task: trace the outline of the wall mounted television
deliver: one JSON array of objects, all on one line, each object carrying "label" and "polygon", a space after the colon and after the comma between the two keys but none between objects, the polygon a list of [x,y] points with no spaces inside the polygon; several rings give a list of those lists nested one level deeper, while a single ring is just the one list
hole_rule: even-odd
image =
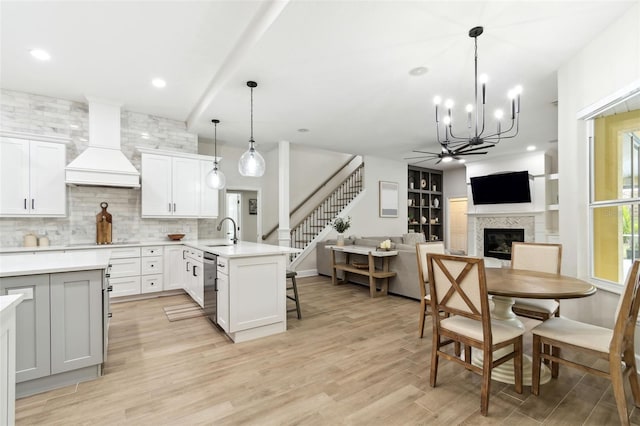
[{"label": "wall mounted television", "polygon": [[531,203],[530,180],[528,171],[521,171],[517,172],[508,172],[470,178],[473,200],[473,204],[478,205],[516,203]]}]

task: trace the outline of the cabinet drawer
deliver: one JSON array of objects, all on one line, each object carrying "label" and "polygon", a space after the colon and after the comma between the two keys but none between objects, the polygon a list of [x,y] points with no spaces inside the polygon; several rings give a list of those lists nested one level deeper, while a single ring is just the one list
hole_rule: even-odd
[{"label": "cabinet drawer", "polygon": [[136,276],[140,275],[141,265],[141,261],[139,257],[136,258],[112,259],[111,258],[110,262],[112,266],[110,275],[112,278],[116,278],[130,276]]},{"label": "cabinet drawer", "polygon": [[109,278],[109,283],[113,289],[109,297],[115,297],[133,295],[140,294],[141,290],[140,281],[140,276],[135,277],[113,278]]},{"label": "cabinet drawer", "polygon": [[132,257],[140,257],[140,247],[128,247],[124,248],[119,248],[111,249],[111,259],[127,258]]},{"label": "cabinet drawer", "polygon": [[217,260],[217,268],[220,273],[223,273],[228,274],[228,258],[218,257]]},{"label": "cabinet drawer", "polygon": [[144,293],[158,292],[163,290],[163,277],[160,273],[155,275],[150,275],[142,277],[141,282],[141,292]]},{"label": "cabinet drawer", "polygon": [[152,246],[148,247],[142,247],[142,255],[143,257],[156,256],[161,256],[163,253],[163,247],[161,246],[156,246],[150,247]]},{"label": "cabinet drawer", "polygon": [[162,257],[157,256],[155,257],[146,257],[142,258],[141,265],[142,275],[154,274],[163,273],[163,266]]}]

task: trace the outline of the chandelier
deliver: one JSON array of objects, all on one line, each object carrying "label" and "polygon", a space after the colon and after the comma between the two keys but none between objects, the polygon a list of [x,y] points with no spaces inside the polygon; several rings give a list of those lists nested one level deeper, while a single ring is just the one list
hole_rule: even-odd
[{"label": "chandelier", "polygon": [[466,104],[466,131],[459,132],[453,128],[452,112],[454,104],[453,100],[448,99],[443,103],[447,113],[440,120],[439,109],[443,99],[439,96],[434,97],[436,130],[437,140],[441,147],[440,152],[430,152],[417,150],[412,152],[427,154],[427,156],[405,158],[410,159],[425,158],[421,161],[438,159],[437,163],[441,162],[448,162],[454,159],[464,162],[462,156],[471,155],[482,155],[488,153],[485,149],[493,147],[503,139],[514,138],[518,133],[519,128],[520,96],[523,88],[519,85],[509,91],[508,96],[510,100],[510,113],[508,117],[509,123],[503,127],[504,111],[497,109],[494,114],[497,124],[495,131],[491,131],[485,124],[486,91],[487,75],[478,76],[478,49],[477,39],[483,32],[483,27],[477,26],[469,30],[469,37],[474,38],[475,51],[474,62],[474,104]]}]

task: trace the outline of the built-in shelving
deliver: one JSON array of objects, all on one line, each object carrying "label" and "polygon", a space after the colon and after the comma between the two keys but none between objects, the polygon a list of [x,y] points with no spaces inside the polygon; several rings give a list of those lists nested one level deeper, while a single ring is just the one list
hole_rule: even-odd
[{"label": "built-in shelving", "polygon": [[434,170],[412,166],[408,166],[408,185],[407,192],[408,214],[408,232],[419,232],[424,234],[427,241],[442,241],[444,233],[443,230],[443,177],[441,171]]}]

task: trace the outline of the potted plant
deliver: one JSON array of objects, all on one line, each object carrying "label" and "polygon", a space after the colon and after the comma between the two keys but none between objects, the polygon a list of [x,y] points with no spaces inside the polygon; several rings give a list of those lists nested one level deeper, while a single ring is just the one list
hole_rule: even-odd
[{"label": "potted plant", "polygon": [[336,218],[332,224],[332,226],[338,233],[336,245],[340,246],[344,246],[344,233],[351,225],[351,218],[350,216],[345,219],[340,217]]}]

